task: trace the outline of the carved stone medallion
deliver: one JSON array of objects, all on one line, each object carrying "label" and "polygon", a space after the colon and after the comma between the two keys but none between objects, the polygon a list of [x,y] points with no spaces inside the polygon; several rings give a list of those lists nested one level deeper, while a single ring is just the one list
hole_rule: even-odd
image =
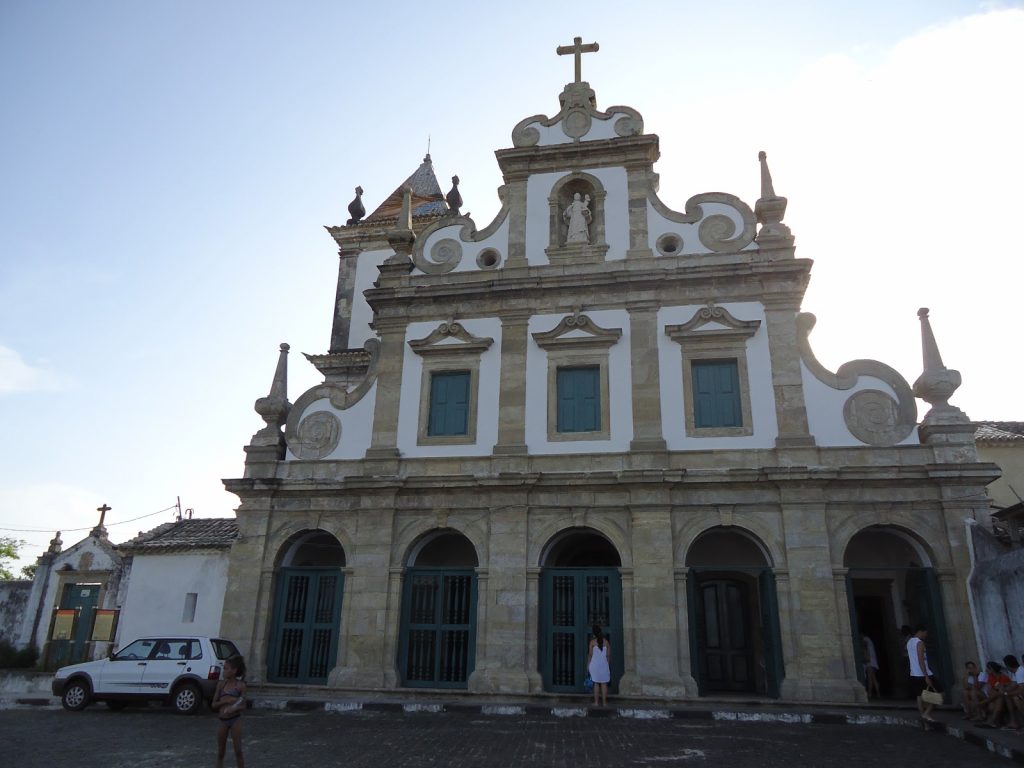
[{"label": "carved stone medallion", "polygon": [[298,457],[304,459],[319,459],[331,453],[338,445],[341,433],[341,425],[336,416],[329,412],[319,411],[303,418],[298,427],[296,439],[290,443],[289,448]]},{"label": "carved stone medallion", "polygon": [[897,402],[888,394],[879,390],[870,389],[860,391],[848,398],[844,406],[844,420],[851,433],[858,439],[867,444],[877,446],[893,445],[905,436],[899,424]]},{"label": "carved stone medallion", "polygon": [[431,247],[430,254],[430,259],[435,263],[441,265],[450,265],[453,267],[461,261],[462,255],[462,245],[457,241],[451,238],[447,238],[438,241]]}]

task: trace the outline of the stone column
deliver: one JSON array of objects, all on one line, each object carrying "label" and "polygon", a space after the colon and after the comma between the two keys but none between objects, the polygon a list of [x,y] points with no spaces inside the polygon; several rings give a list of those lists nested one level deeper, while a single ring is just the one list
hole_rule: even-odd
[{"label": "stone column", "polygon": [[792,646],[784,656],[785,678],[782,684],[782,698],[791,700],[849,702],[866,700],[865,691],[857,680],[846,676],[838,644],[850,642],[841,632],[842,620],[837,609],[824,500],[819,498],[819,489],[809,487],[798,489],[781,489],[781,499],[785,549],[787,553],[789,577],[789,628],[782,627],[783,634],[789,633]]},{"label": "stone column", "polygon": [[780,448],[806,448],[815,446],[815,439],[810,435],[803,389],[796,321],[799,299],[790,296],[778,297],[768,296],[764,300],[778,431],[776,445]]},{"label": "stone column", "polygon": [[657,302],[653,301],[632,302],[627,305],[630,321],[633,426],[634,436],[630,446],[631,451],[666,450],[666,443],[663,436],[658,346]]},{"label": "stone column", "polygon": [[680,640],[676,619],[677,604],[675,591],[674,558],[670,506],[630,505],[633,565],[633,654],[638,692],[642,695],[673,698],[685,696],[686,687],[677,667]]},{"label": "stone column", "polygon": [[404,319],[391,321],[377,320],[375,324],[381,339],[379,358],[371,444],[366,454],[367,459],[389,459],[398,457],[397,435],[407,323]]},{"label": "stone column", "polygon": [[498,440],[493,449],[493,454],[524,455],[528,452],[525,438],[527,345],[529,341],[528,324],[530,314],[527,310],[502,313],[502,338],[501,345]]},{"label": "stone column", "polygon": [[526,615],[524,644],[526,648],[526,664],[525,671],[529,681],[531,693],[543,691],[543,678],[539,670],[539,649],[538,644],[539,622],[539,595],[540,567],[527,567],[526,572]]}]

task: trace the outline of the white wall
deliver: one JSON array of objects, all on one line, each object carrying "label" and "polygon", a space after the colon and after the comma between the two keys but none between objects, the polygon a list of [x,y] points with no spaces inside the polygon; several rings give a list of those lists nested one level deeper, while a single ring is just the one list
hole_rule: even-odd
[{"label": "white wall", "polygon": [[[178,634],[219,636],[222,611],[227,582],[228,554],[226,550],[201,552],[135,556],[124,602],[122,606],[116,644],[119,648],[138,637],[149,635]],[[182,620],[186,597],[189,592],[198,594],[194,622],[187,623]]]}]

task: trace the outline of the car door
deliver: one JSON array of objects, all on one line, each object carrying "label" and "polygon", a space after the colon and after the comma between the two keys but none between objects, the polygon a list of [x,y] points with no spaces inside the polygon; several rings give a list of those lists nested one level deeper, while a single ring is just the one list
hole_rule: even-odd
[{"label": "car door", "polygon": [[104,663],[97,679],[93,681],[95,693],[136,694],[142,692],[141,686],[144,673],[148,664],[148,659],[157,646],[158,641],[154,639],[139,639],[119,651]]},{"label": "car door", "polygon": [[146,693],[155,694],[162,694],[169,693],[172,684],[189,666],[190,651],[192,640],[187,638],[161,638],[156,648],[144,669],[142,680],[142,687]]}]

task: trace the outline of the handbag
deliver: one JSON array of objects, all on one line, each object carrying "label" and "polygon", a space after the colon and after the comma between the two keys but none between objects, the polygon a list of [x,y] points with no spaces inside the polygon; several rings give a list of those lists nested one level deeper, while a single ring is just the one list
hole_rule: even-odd
[{"label": "handbag", "polygon": [[941,705],[943,702],[943,693],[932,689],[926,689],[921,692],[920,697],[923,702],[934,705]]},{"label": "handbag", "polygon": [[589,674],[585,679],[583,683],[584,689],[588,692],[592,692],[594,687],[594,683],[591,676]]}]

